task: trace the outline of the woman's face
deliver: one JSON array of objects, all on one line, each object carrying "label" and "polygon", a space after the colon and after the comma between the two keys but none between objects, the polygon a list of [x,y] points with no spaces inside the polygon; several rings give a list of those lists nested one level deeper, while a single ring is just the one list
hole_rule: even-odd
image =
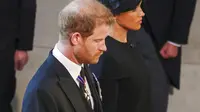
[{"label": "woman's face", "polygon": [[141,8],[141,2],[136,8],[135,10],[131,10],[126,12],[120,13],[120,14],[115,16],[116,18],[117,23],[121,26],[128,29],[133,30],[139,30],[141,28],[142,18],[145,14]]}]

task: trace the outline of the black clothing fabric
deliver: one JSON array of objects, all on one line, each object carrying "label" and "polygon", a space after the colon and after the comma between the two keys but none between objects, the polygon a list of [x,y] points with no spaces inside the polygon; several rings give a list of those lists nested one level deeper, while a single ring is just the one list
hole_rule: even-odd
[{"label": "black clothing fabric", "polygon": [[169,91],[170,84],[169,86],[169,80],[164,70],[156,52],[156,50],[150,36],[144,29],[145,28],[141,28],[139,31],[133,32],[129,32],[129,35],[135,35],[135,38],[133,38],[134,40],[132,41],[137,47],[141,53],[146,65],[148,68],[150,72],[151,92],[152,112],[167,112]]},{"label": "black clothing fabric", "polygon": [[3,112],[12,112],[12,109],[10,104],[12,100],[15,93],[16,85],[15,71],[14,64],[14,55],[16,50],[32,50],[33,46],[34,29],[35,23],[36,4],[36,0],[0,0],[0,74],[1,72],[0,81],[0,111]]},{"label": "black clothing fabric", "polygon": [[83,93],[77,85],[73,78],[71,76],[66,68],[53,56],[51,52],[46,60],[41,66],[31,80],[28,85],[24,96],[22,108],[22,112],[103,112],[102,110],[101,101],[96,89],[95,86],[96,81],[93,79],[93,75],[92,74],[89,70],[87,65],[85,65],[84,69],[90,89],[93,94],[93,99],[96,105],[94,105],[94,110],[89,106],[85,98]]},{"label": "black clothing fabric", "polygon": [[145,13],[145,18],[144,27],[151,37],[156,48],[157,53],[160,58],[165,71],[168,76],[170,81],[172,85],[178,89],[180,88],[180,80],[181,60],[181,47],[179,48],[178,55],[176,58],[167,59],[163,59],[159,53],[161,49],[167,41],[176,42],[174,43],[181,44],[187,44],[188,40],[189,30],[190,32],[190,27],[194,13],[196,2],[196,0],[145,0],[142,5],[143,9]]},{"label": "black clothing fabric", "polygon": [[140,54],[135,46],[129,42],[127,43],[122,43],[116,40],[109,36],[106,38],[106,42],[107,50],[101,57],[98,64],[92,65],[90,65],[91,70],[94,72],[99,79],[102,90],[103,102],[103,108],[104,112],[151,112],[151,103],[150,98],[151,94],[150,89],[150,81],[148,71],[142,58],[141,54]]}]

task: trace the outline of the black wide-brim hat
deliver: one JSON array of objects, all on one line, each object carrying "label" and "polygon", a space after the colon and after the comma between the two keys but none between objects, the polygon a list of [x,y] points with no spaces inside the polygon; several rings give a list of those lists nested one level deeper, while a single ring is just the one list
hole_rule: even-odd
[{"label": "black wide-brim hat", "polygon": [[125,12],[136,9],[137,5],[139,4],[141,0],[99,0],[99,1],[112,11],[112,12],[114,15],[121,14],[119,13]]}]

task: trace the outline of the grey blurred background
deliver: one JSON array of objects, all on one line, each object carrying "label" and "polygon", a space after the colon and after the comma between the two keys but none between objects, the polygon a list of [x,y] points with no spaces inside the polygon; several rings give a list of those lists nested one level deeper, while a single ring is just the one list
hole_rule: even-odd
[{"label": "grey blurred background", "polygon": [[[49,50],[53,48],[58,39],[58,35],[57,18],[58,12],[71,0],[38,0],[37,3],[38,3],[36,20],[36,24],[34,44],[34,50],[28,54],[30,54],[30,59],[23,71],[17,73],[17,88],[15,97],[12,102],[15,112],[21,112],[22,101],[25,89],[29,81],[40,65],[48,55]],[[169,105],[169,112],[200,112],[200,56],[200,20],[200,1],[198,0],[197,4],[195,14],[190,33],[189,41],[189,45],[184,46],[183,53],[183,57],[181,85],[181,90],[179,91],[175,90],[174,96],[170,96]]]}]

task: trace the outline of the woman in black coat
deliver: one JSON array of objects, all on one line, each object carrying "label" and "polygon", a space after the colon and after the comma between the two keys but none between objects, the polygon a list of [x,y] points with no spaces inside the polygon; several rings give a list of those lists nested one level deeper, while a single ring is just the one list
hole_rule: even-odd
[{"label": "woman in black coat", "polygon": [[101,57],[98,64],[94,65],[90,65],[91,70],[94,72],[99,79],[102,91],[103,101],[103,108],[104,112],[151,112],[150,89],[150,81],[148,72],[141,55],[138,50],[136,46],[133,45],[131,41],[134,37],[134,33],[130,32],[130,30],[139,30],[141,26],[142,20],[143,15],[144,17],[144,13],[140,6],[142,1],[138,0],[105,0],[101,2],[106,5],[113,13],[117,22],[112,26],[112,31],[106,39],[105,42],[106,42],[107,50]]}]

